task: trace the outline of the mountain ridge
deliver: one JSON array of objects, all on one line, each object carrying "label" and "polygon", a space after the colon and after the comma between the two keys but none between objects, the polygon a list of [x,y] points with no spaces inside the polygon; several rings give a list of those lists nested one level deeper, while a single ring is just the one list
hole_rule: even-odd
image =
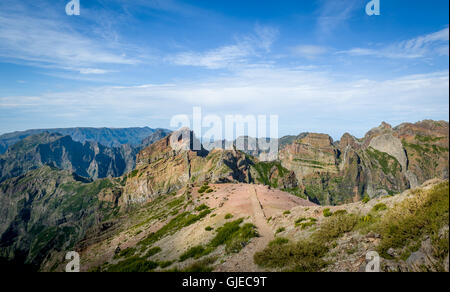
[{"label": "mountain ridge", "polygon": [[62,135],[70,135],[74,141],[81,142],[94,141],[108,147],[119,146],[125,144],[136,146],[140,145],[144,139],[148,137],[157,131],[169,133],[169,130],[161,129],[154,129],[147,127],[117,128],[109,128],[105,127],[101,128],[87,127],[76,127],[72,128],[37,129],[35,129],[7,133],[0,135],[0,154],[6,153],[7,148],[13,145],[23,139],[29,136],[45,132],[54,133],[58,133]]},{"label": "mountain ridge", "polygon": [[[445,254],[437,258],[429,252],[431,243],[424,237],[415,237],[416,243],[405,241],[406,246],[397,243],[389,250],[386,239],[389,229],[378,230],[378,217],[388,227],[392,220],[382,219],[383,213],[378,213],[378,208],[396,209],[396,204],[414,197],[430,211],[420,215],[420,210],[404,220],[418,220],[418,226],[428,226],[425,235],[445,244],[445,221],[448,228],[448,122],[423,121],[413,124],[403,124],[393,128],[385,123],[372,129],[361,140],[345,133],[337,143],[327,134],[305,133],[292,137],[281,150],[278,161],[264,161],[238,150],[192,150],[195,137],[189,129],[174,132],[136,153],[136,168],[120,177],[88,180],[74,173],[70,165],[57,159],[84,152],[76,149],[87,147],[89,153],[109,153],[94,142],[75,143],[70,136],[46,133],[26,138],[9,149],[11,168],[28,168],[19,174],[0,183],[0,264],[6,259],[36,266],[40,271],[61,271],[64,266],[64,250],[75,250],[82,253],[84,269],[100,271],[136,271],[140,267],[149,270],[188,270],[199,264],[204,270],[236,271],[236,264],[242,263],[245,270],[272,271],[278,268],[269,263],[286,252],[295,254],[309,242],[296,241],[310,236],[317,227],[328,228],[328,217],[336,214],[339,226],[351,223],[349,229],[326,242],[316,241],[320,256],[300,267],[291,266],[290,257],[282,258],[287,267],[311,270],[358,270],[363,264],[353,256],[350,268],[342,256],[334,256],[335,252],[350,254],[354,248],[358,257],[365,252],[367,244],[383,253],[386,270],[409,269],[428,256],[445,263]],[[55,163],[24,165],[29,155]],[[235,230],[228,239],[219,241],[223,228]],[[361,234],[367,224],[377,235]],[[438,189],[428,199],[428,188],[431,184]],[[342,242],[342,248],[335,249],[330,243],[334,240]],[[179,138],[182,131],[189,131],[188,141]],[[334,261],[334,265],[325,265],[325,257]],[[0,156],[1,171],[5,163],[4,156]],[[276,245],[293,242],[284,249]],[[391,257],[398,258],[401,262],[391,261]],[[413,249],[420,243],[424,248]],[[280,240],[270,244],[268,239]]]}]

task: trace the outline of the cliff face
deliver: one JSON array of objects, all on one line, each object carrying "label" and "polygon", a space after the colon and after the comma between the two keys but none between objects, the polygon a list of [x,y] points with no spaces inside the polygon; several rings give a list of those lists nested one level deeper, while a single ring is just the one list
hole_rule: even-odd
[{"label": "cliff face", "polygon": [[118,177],[134,168],[135,159],[138,149],[128,145],[123,145],[116,148],[112,148],[106,147],[95,142],[88,142],[82,143],[73,141],[70,136],[64,136],[57,134],[44,133],[28,137],[9,148],[5,154],[0,156],[0,182],[6,179],[18,176],[44,165],[50,165],[62,169],[74,172],[81,176],[95,179],[109,177]]},{"label": "cliff face", "polygon": [[60,261],[64,256],[65,252],[73,250],[75,245],[84,235],[88,229],[106,218],[114,211],[114,203],[100,201],[98,195],[105,189],[113,190],[117,182],[107,179],[89,183],[84,179],[68,171],[63,171],[47,166],[28,172],[26,175],[10,179],[0,184],[0,258],[12,259],[37,267],[42,266],[50,257]]},{"label": "cliff face", "polygon": [[[334,142],[331,137],[325,134],[305,133],[279,141],[285,141],[280,145],[279,160],[270,162],[262,162],[254,156],[261,158],[261,150],[247,151],[247,155],[242,152],[233,150],[191,151],[192,147],[179,147],[175,151],[170,145],[170,135],[141,151],[137,157],[137,167],[128,178],[124,196],[121,200],[122,205],[149,201],[162,194],[175,191],[190,183],[209,181],[214,183],[227,182],[235,182],[258,183],[285,190],[321,204],[334,205],[358,201],[365,197],[376,197],[388,195],[416,187],[428,179],[437,178],[448,179],[448,123],[444,122],[425,121],[414,124],[403,124],[395,128],[385,123],[369,131],[362,139],[358,139],[347,133],[338,142]],[[255,142],[253,138],[243,137],[234,142],[247,146]],[[187,142],[179,140],[180,146]]]},{"label": "cliff face", "polygon": [[294,171],[303,192],[312,199],[322,204],[340,204],[359,200],[365,196],[374,197],[396,193],[412,187],[416,187],[425,181],[436,177],[448,179],[448,161],[449,155],[448,142],[448,135],[449,127],[447,122],[424,121],[414,124],[403,124],[395,128],[385,123],[371,130],[361,139],[357,139],[349,134],[344,134],[340,141],[334,143],[329,136],[321,134],[308,134],[281,149],[279,157],[283,166],[288,169]]},{"label": "cliff face", "polygon": [[[170,140],[182,132],[176,132],[171,135],[161,140],[142,150],[138,155],[136,161],[136,168],[127,178],[124,194],[121,198],[120,205],[126,205],[150,201],[160,195],[175,191],[185,186],[190,183],[201,183],[207,181],[214,183],[235,182],[251,182],[250,166],[253,162],[243,152],[233,151],[214,150],[210,152],[203,149],[196,151],[193,150],[193,142],[186,146],[188,139],[184,140],[178,140],[171,146]],[[195,138],[192,133],[189,133],[192,142]]]}]

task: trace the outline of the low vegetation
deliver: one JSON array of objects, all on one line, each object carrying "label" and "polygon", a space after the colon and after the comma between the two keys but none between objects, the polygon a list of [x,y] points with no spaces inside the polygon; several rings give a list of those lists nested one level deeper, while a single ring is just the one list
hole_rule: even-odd
[{"label": "low vegetation", "polygon": [[390,174],[394,175],[399,171],[401,170],[401,167],[399,163],[396,158],[384,152],[381,152],[375,149],[371,148],[370,148],[368,149],[367,150],[367,154],[373,159],[377,161],[381,167],[382,171],[386,174]]},{"label": "low vegetation", "polygon": [[242,225],[244,219],[239,219],[232,222],[225,223],[222,227],[218,228],[216,235],[207,245],[203,246],[201,245],[192,247],[180,256],[180,263],[190,258],[198,259],[211,253],[219,246],[225,245],[225,251],[228,253],[238,253],[242,248],[246,246],[251,239],[259,236],[255,225],[248,223]]},{"label": "low vegetation", "polygon": [[232,214],[228,213],[229,214],[226,214],[224,218],[227,220],[232,219],[234,216]]},{"label": "low vegetation", "polygon": [[[434,187],[430,190],[416,190],[405,200],[391,208],[383,203],[376,204],[368,214],[360,216],[342,211],[337,211],[330,215],[307,239],[303,239],[297,242],[291,242],[287,239],[281,237],[274,240],[262,251],[255,254],[254,259],[256,264],[266,268],[275,270],[309,272],[323,270],[329,263],[324,260],[331,249],[337,246],[336,240],[345,234],[351,232],[360,232],[364,233],[370,231],[380,235],[380,241],[378,245],[378,251],[382,257],[389,259],[393,256],[387,251],[392,248],[399,251],[399,260],[406,260],[412,252],[416,251],[420,247],[425,235],[429,236],[432,241],[434,252],[433,256],[442,262],[448,254],[449,246],[448,231],[442,234],[443,227],[448,226],[449,218],[449,186],[447,181]],[[296,226],[311,222],[309,218],[300,218],[295,221]],[[345,250],[348,255],[354,253],[358,250],[354,246]],[[442,270],[442,264],[438,264],[440,268],[432,267],[433,269]]]},{"label": "low vegetation", "polygon": [[375,227],[374,229],[378,231],[382,239],[379,246],[379,251],[382,256],[388,258],[392,257],[386,252],[391,248],[403,248],[411,246],[417,246],[417,242],[421,240],[424,235],[429,235],[433,238],[437,237],[440,229],[444,226],[449,224],[449,186],[447,181],[436,186],[429,191],[417,190],[413,191],[412,196],[390,210],[388,212]]},{"label": "low vegetation", "polygon": [[[255,263],[263,267],[275,269],[281,269],[286,271],[307,272],[321,271],[328,263],[322,259],[329,251],[331,242],[345,233],[353,230],[357,222],[357,216],[341,214],[329,218],[321,225],[320,229],[313,233],[309,239],[305,239],[295,243],[289,243],[282,239],[278,242],[276,241],[269,244],[267,248],[260,252],[256,253],[254,257]],[[300,225],[307,219],[302,219],[297,220]]]},{"label": "low vegetation", "polygon": [[323,216],[325,217],[329,217],[333,215],[333,213],[329,210],[331,209],[327,208],[323,210]]},{"label": "low vegetation", "polygon": [[197,214],[192,214],[189,212],[184,212],[174,218],[168,223],[156,232],[151,234],[144,239],[138,243],[145,246],[151,245],[167,235],[173,234],[181,229],[191,225],[204,218],[212,212],[209,208],[208,209],[204,209]]}]

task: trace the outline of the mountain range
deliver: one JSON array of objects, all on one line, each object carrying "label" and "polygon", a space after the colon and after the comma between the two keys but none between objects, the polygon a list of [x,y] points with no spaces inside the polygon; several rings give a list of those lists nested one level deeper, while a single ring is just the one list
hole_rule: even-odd
[{"label": "mountain range", "polygon": [[8,148],[23,139],[29,136],[39,134],[46,132],[51,133],[57,133],[66,136],[70,136],[74,141],[83,143],[88,141],[93,142],[97,142],[102,145],[108,147],[115,147],[126,144],[133,146],[140,146],[143,140],[156,132],[160,132],[170,133],[170,131],[163,129],[153,129],[148,127],[136,128],[86,128],[79,127],[75,128],[38,129],[14,132],[0,135],[0,154],[5,153]]},{"label": "mountain range", "polygon": [[[347,248],[360,255],[369,248],[362,243],[365,239],[382,253],[387,269],[413,269],[411,262],[417,265],[419,256],[433,258],[433,262],[445,263],[445,251],[442,258],[425,250],[441,241],[448,246],[448,191],[449,122],[428,120],[413,124],[406,123],[393,127],[385,123],[371,130],[361,139],[345,133],[338,142],[326,134],[308,133],[280,138],[278,159],[269,161],[267,154],[258,150],[246,151],[214,149],[192,150],[193,133],[188,128],[171,133],[165,130],[154,131],[137,145],[104,146],[98,141],[76,141],[71,136],[44,131],[21,139],[0,156],[0,263],[27,265],[33,270],[58,271],[64,268],[64,254],[68,249],[81,252],[83,269],[102,271],[171,270],[262,271],[277,269],[268,255],[297,254],[301,237],[306,240],[322,229],[351,224],[332,238],[315,242],[320,256],[298,268],[286,259],[286,267],[299,270],[359,270],[361,263],[350,269],[333,253],[350,251],[334,249],[331,245],[345,234]],[[387,227],[390,216],[405,217],[406,226],[420,229],[406,240],[389,242],[389,229],[379,229],[382,221]],[[425,215],[415,208],[405,213],[396,203],[406,203],[431,208]],[[187,130],[191,141],[176,139],[175,145],[169,143],[172,137],[178,137]],[[361,237],[363,230],[370,231],[374,237]],[[384,204],[387,211],[372,211]],[[251,143],[257,141],[249,137],[241,137]],[[334,264],[325,264],[327,256]],[[426,241],[426,236],[432,239],[431,243]],[[265,249],[265,255],[257,253]],[[409,234],[410,230],[398,231]]]},{"label": "mountain range", "polygon": [[[141,149],[168,135],[170,131],[161,129],[153,130],[149,128],[134,128],[129,130],[133,133],[139,132],[137,137],[130,136],[125,130],[109,129],[86,129],[79,128],[63,130],[59,129],[55,132],[51,130],[27,136],[23,134],[14,138],[23,137],[18,142],[8,147],[5,153],[0,156],[0,181],[25,174],[27,171],[38,168],[44,165],[48,165],[73,172],[80,176],[91,179],[110,177],[118,177],[134,169],[136,156]],[[152,133],[137,144],[138,139],[147,132]],[[6,135],[11,143],[13,135]],[[63,135],[58,132],[69,133],[72,135]],[[108,145],[114,144],[118,146],[106,146],[102,142]],[[95,139],[91,134],[96,133]],[[120,142],[125,144],[116,144]]]}]

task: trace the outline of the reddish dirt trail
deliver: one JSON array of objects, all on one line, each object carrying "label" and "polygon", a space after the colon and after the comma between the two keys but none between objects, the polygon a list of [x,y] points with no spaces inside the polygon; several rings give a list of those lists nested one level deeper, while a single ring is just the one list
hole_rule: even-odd
[{"label": "reddish dirt trail", "polygon": [[225,263],[217,267],[216,271],[223,272],[256,272],[261,270],[258,267],[253,261],[253,257],[255,253],[264,249],[270,241],[274,239],[274,234],[270,226],[268,225],[266,216],[262,205],[258,197],[256,187],[252,186],[246,189],[246,194],[251,203],[252,213],[251,218],[253,223],[257,228],[260,236],[258,238],[254,238],[240,253],[232,255]]}]

